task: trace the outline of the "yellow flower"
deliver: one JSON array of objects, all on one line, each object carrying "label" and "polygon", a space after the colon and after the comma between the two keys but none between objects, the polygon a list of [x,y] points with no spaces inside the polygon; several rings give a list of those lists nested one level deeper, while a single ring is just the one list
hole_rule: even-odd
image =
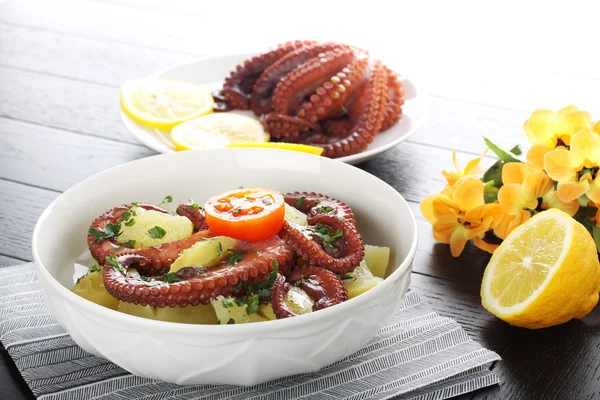
[{"label": "yellow flower", "polygon": [[[538,205],[538,199],[541,197],[553,187],[553,182],[543,171],[537,170],[526,163],[511,162],[504,165],[502,171],[502,178],[503,184],[498,193],[498,201],[504,213],[514,216],[521,214],[522,210],[536,209]],[[522,223],[526,220],[522,219]]]},{"label": "yellow flower", "polygon": [[497,237],[501,239],[505,239],[513,230],[522,224],[529,219],[531,215],[530,211],[526,210],[522,210],[516,215],[505,214],[501,221],[494,229],[494,233]]},{"label": "yellow flower", "polygon": [[463,250],[468,240],[476,238],[480,248],[485,248],[487,244],[483,240],[484,233],[495,227],[503,217],[498,204],[485,204],[483,182],[475,177],[468,175],[458,179],[445,193],[429,196],[420,203],[421,212],[433,226],[433,235],[435,239],[443,243],[449,243],[452,255],[457,258]]},{"label": "yellow flower", "polygon": [[570,145],[571,137],[580,130],[590,130],[592,125],[590,113],[579,110],[576,106],[570,105],[556,112],[542,109],[534,111],[530,117],[524,124],[524,129],[528,139],[535,146],[542,146],[548,148],[555,148],[559,139],[566,145]]},{"label": "yellow flower", "polygon": [[585,194],[590,199],[595,202],[600,203],[600,175],[592,169],[600,165],[600,135],[595,132],[587,130],[583,130],[578,132],[571,138],[570,149],[562,148],[558,148],[547,153],[544,157],[544,168],[549,177],[558,182],[557,189],[558,197],[564,202],[570,202]]},{"label": "yellow flower", "polygon": [[542,200],[541,209],[546,210],[552,208],[560,209],[565,212],[571,216],[575,215],[579,209],[580,205],[577,200],[573,200],[569,202],[562,201],[558,196],[557,192],[554,188],[543,195]]},{"label": "yellow flower", "polygon": [[480,167],[479,164],[481,160],[485,155],[487,151],[487,148],[482,155],[470,161],[462,171],[459,167],[456,156],[456,151],[453,151],[453,163],[457,172],[450,172],[442,169],[442,173],[446,179],[449,186],[453,186],[458,180],[465,176],[470,175],[475,175],[479,174],[483,172],[483,168]]}]

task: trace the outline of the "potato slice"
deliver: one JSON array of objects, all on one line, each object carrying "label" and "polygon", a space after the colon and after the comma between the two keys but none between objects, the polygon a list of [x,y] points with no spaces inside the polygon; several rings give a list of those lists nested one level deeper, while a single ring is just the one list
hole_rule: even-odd
[{"label": "potato slice", "polygon": [[156,319],[163,321],[172,322],[194,324],[217,324],[218,322],[214,307],[210,305],[199,304],[195,306],[189,305],[185,307],[165,307],[156,309]]},{"label": "potato slice", "polygon": [[308,313],[312,312],[312,310],[314,303],[313,299],[310,298],[306,292],[299,288],[292,285],[290,289],[286,295],[286,301],[290,306],[293,312],[299,315]]},{"label": "potato slice", "polygon": [[219,296],[211,301],[211,304],[215,310],[219,325],[220,324],[234,324],[249,323],[250,321],[249,317],[246,311],[247,305],[238,306],[235,302],[235,299],[230,297]]},{"label": "potato slice", "polygon": [[259,305],[258,313],[264,318],[267,320],[273,320],[277,319],[276,315],[274,313],[271,302],[266,304],[263,304]]},{"label": "potato slice", "polygon": [[104,285],[102,270],[99,271],[91,272],[79,279],[77,283],[71,289],[73,292],[86,299],[102,306],[115,310],[119,307],[119,300],[115,298],[109,293],[107,291]]},{"label": "potato slice", "polygon": [[297,209],[285,203],[285,215],[284,217],[287,222],[291,224],[307,226],[308,224],[306,215]]},{"label": "potato slice", "polygon": [[385,278],[389,262],[390,254],[390,247],[382,247],[369,245],[365,245],[365,255],[364,259],[369,269],[375,277]]},{"label": "potato slice", "polygon": [[132,303],[120,302],[118,306],[117,311],[127,314],[150,319],[156,319],[156,313],[157,307],[137,305]]},{"label": "potato slice", "polygon": [[184,267],[195,266],[199,267],[212,266],[221,260],[226,254],[228,249],[234,248],[237,243],[237,240],[229,237],[221,236],[216,237],[197,242],[189,248],[183,251],[179,257],[172,264],[169,272],[175,272]]},{"label": "potato slice", "polygon": [[349,298],[353,298],[358,296],[363,293],[364,293],[376,286],[384,280],[373,275],[367,266],[366,262],[363,260],[358,267],[357,267],[351,272],[346,275],[350,278],[341,280],[348,291]]},{"label": "potato slice", "polygon": [[132,207],[131,210],[136,213],[127,221],[134,221],[130,227],[126,223],[122,223],[122,232],[117,239],[118,242],[126,242],[131,240],[135,240],[134,248],[139,248],[155,246],[164,243],[183,239],[192,235],[193,231],[193,223],[186,217],[167,214],[152,210],[146,210],[140,207]]}]

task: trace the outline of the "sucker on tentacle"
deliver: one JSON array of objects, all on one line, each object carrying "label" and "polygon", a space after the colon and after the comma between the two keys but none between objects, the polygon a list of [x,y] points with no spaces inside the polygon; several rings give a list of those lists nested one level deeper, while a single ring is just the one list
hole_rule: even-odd
[{"label": "sucker on tentacle", "polygon": [[[324,214],[312,216],[308,219],[309,227],[302,227],[294,228],[285,221],[279,235],[283,239],[295,250],[296,254],[312,265],[324,268],[336,273],[343,274],[350,272],[356,268],[364,257],[364,244],[354,225],[347,221],[338,219],[333,216]],[[312,238],[318,234],[319,226],[323,226],[328,227],[328,235],[331,237],[341,234],[344,240],[345,248],[341,257],[335,258],[329,254]]]},{"label": "sucker on tentacle", "polygon": [[138,279],[127,276],[127,268],[141,263],[141,255],[128,255],[116,257],[116,263],[106,263],[103,270],[105,287],[110,294],[121,301],[137,304],[161,307],[170,307],[203,304],[209,304],[210,300],[220,295],[228,296],[234,293],[238,295],[244,291],[247,286],[264,280],[276,266],[285,274],[294,257],[292,249],[279,237],[275,236],[262,242],[239,242],[235,249],[246,253],[244,259],[232,265],[225,260],[214,266],[203,268],[184,268],[175,275],[179,278],[169,282],[162,282],[159,277],[154,279],[142,278]]},{"label": "sucker on tentacle", "polygon": [[176,213],[181,216],[188,218],[192,223],[194,227],[195,232],[208,229],[208,225],[206,224],[206,220],[204,215],[200,209],[195,207],[191,205],[182,204],[177,207]]},{"label": "sucker on tentacle", "polygon": [[303,290],[314,300],[313,311],[315,311],[336,305],[348,300],[348,293],[339,277],[331,271],[323,268],[312,266],[304,266],[292,272],[287,282],[283,275],[279,274],[276,279],[272,288],[271,301],[274,313],[278,319],[288,318],[296,315],[291,308],[285,299],[285,297],[291,286],[289,282],[293,283],[302,280],[300,287]]},{"label": "sucker on tentacle", "polygon": [[304,213],[309,217],[322,214],[329,215],[349,221],[353,225],[355,225],[355,217],[350,207],[344,203],[331,197],[313,192],[293,192],[284,195],[284,199],[288,205],[292,206]]}]

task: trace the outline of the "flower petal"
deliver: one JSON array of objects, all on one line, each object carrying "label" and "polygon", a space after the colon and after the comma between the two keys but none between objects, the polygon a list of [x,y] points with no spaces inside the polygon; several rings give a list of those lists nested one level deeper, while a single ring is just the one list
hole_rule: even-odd
[{"label": "flower petal", "polygon": [[434,224],[437,219],[434,212],[433,206],[433,202],[435,198],[440,195],[435,194],[437,195],[432,195],[427,197],[420,202],[420,209],[423,216],[432,224]]},{"label": "flower petal", "polygon": [[556,190],[550,190],[543,196],[542,207],[543,209],[547,209],[554,208],[559,209],[565,212],[571,216],[575,215],[578,210],[580,206],[578,201],[574,200],[569,202],[564,202],[559,198]]},{"label": "flower petal", "polygon": [[559,182],[557,188],[557,194],[560,200],[564,202],[569,202],[573,201],[577,199],[581,196],[586,193],[589,188],[589,181],[586,180],[578,182],[576,181]]},{"label": "flower petal", "polygon": [[443,243],[450,243],[450,239],[454,231],[458,228],[463,228],[456,217],[446,216],[445,217],[439,218],[433,226],[433,235],[435,239]]},{"label": "flower petal", "polygon": [[453,188],[453,199],[460,210],[465,212],[476,207],[484,204],[484,198],[483,196],[484,192],[483,183],[481,180],[471,176],[467,176],[460,179]]},{"label": "flower petal", "polygon": [[555,131],[560,120],[558,114],[550,110],[535,110],[523,126],[528,139],[534,145],[544,145],[548,147],[555,147],[557,141],[555,137]]},{"label": "flower petal", "polygon": [[498,193],[498,201],[501,207],[503,212],[510,215],[516,215],[520,213],[523,208],[527,205],[527,199],[525,199],[523,194],[521,184],[509,184],[503,185],[500,189]]},{"label": "flower petal", "polygon": [[572,161],[571,167],[578,170],[583,167],[590,168],[597,167],[600,163],[600,136],[587,130],[583,130],[576,133],[571,139],[571,145],[570,149]]},{"label": "flower petal", "polygon": [[542,171],[535,171],[526,176],[525,180],[522,185],[523,193],[527,201],[534,203],[536,203],[532,206],[528,206],[524,208],[535,208],[537,204],[537,199],[543,196],[547,192],[553,188],[554,182]]},{"label": "flower petal", "polygon": [[467,235],[467,229],[461,226],[461,227],[456,229],[452,234],[450,240],[450,245],[451,253],[453,257],[458,257],[463,251],[467,241],[468,240]]},{"label": "flower petal", "polygon": [[522,184],[525,178],[530,171],[527,165],[523,163],[517,162],[510,162],[505,164],[502,168],[502,180],[503,184],[513,184],[511,183]]},{"label": "flower petal", "polygon": [[550,178],[558,182],[565,181],[572,181],[576,179],[576,172],[571,167],[572,161],[572,157],[568,149],[555,149],[544,155],[544,169]]},{"label": "flower petal", "polygon": [[589,187],[586,193],[587,197],[595,203],[600,205],[600,174],[597,174],[595,179],[591,182],[590,183]]},{"label": "flower petal", "polygon": [[544,156],[555,148],[552,145],[552,147],[541,145],[533,145],[528,151],[526,156],[527,158],[527,163],[534,168],[540,170],[544,170]]},{"label": "flower petal", "polygon": [[512,215],[506,214],[500,223],[494,229],[494,234],[501,239],[505,239],[514,229],[522,224],[530,218],[531,216],[530,212],[526,210],[522,210],[518,215]]},{"label": "flower petal", "polygon": [[483,250],[489,253],[492,253],[497,249],[499,245],[495,244],[491,244],[486,242],[478,236],[477,235],[474,239],[474,245],[482,250]]},{"label": "flower petal", "polygon": [[600,121],[597,121],[594,125],[592,129],[595,132],[600,135]]}]

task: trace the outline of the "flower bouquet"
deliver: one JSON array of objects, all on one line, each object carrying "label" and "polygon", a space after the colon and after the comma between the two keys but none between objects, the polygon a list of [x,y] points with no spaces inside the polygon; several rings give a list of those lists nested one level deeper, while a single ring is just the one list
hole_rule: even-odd
[{"label": "flower bouquet", "polygon": [[[563,211],[584,225],[600,248],[600,121],[593,123],[590,114],[572,105],[555,112],[550,110],[537,110],[533,112],[523,127],[531,146],[524,156],[518,145],[507,151],[501,149],[489,140],[485,139],[487,147],[482,156],[470,161],[464,169],[459,169],[454,152],[455,171],[442,171],[447,183],[441,193],[429,196],[420,203],[421,212],[433,226],[433,235],[436,240],[449,244],[452,255],[458,258],[468,241],[472,240],[475,246],[492,254],[500,243],[516,228],[541,211],[554,208]],[[490,149],[499,159],[486,171],[480,165],[482,158]]]}]

